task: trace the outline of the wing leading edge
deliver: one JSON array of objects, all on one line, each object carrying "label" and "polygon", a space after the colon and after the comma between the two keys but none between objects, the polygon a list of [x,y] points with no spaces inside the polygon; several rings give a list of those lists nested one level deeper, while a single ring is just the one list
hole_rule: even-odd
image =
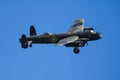
[{"label": "wing leading edge", "polygon": [[59,46],[63,46],[64,45],[75,41],[79,39],[79,37],[77,36],[72,36],[62,39],[57,43],[55,45]]}]

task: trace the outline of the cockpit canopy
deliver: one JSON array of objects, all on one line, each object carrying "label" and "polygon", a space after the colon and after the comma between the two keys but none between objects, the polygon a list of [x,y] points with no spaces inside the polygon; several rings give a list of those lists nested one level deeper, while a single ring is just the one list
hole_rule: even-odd
[{"label": "cockpit canopy", "polygon": [[97,33],[93,30],[91,30],[89,31],[93,34],[95,34]]},{"label": "cockpit canopy", "polygon": [[48,32],[46,32],[42,35],[52,35],[52,33]]}]

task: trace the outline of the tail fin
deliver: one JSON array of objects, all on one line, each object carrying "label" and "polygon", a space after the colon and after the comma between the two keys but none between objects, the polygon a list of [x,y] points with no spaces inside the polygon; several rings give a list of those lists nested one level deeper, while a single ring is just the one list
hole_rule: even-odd
[{"label": "tail fin", "polygon": [[81,31],[85,30],[84,29],[84,19],[82,18],[75,20],[71,26],[67,33],[75,33]]},{"label": "tail fin", "polygon": [[32,24],[30,27],[30,36],[34,36],[37,35],[36,32],[35,28]]}]

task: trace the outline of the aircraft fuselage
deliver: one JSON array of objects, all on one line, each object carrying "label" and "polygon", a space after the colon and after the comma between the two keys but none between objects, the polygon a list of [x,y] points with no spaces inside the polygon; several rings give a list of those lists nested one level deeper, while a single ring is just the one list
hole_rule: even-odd
[{"label": "aircraft fuselage", "polygon": [[71,34],[61,33],[63,34],[57,34],[47,35],[43,35],[33,36],[27,37],[27,41],[32,41],[32,43],[36,43],[37,44],[38,43],[45,44],[48,43],[46,44],[53,43],[57,43],[58,41],[67,37],[74,36],[78,36],[80,41],[87,41],[85,40],[90,41],[91,41],[95,40],[100,39],[100,33],[98,32],[92,33],[89,31],[82,31],[84,32],[80,32]]}]

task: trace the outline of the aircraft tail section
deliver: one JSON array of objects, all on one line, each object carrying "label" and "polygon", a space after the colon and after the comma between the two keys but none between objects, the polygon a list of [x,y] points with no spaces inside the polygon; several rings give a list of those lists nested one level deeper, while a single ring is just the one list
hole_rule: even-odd
[{"label": "aircraft tail section", "polygon": [[75,20],[71,26],[67,33],[76,33],[84,30],[84,19],[82,18]]},{"label": "aircraft tail section", "polygon": [[37,35],[36,31],[34,26],[32,26],[34,25],[30,26],[30,36],[34,36]]}]

